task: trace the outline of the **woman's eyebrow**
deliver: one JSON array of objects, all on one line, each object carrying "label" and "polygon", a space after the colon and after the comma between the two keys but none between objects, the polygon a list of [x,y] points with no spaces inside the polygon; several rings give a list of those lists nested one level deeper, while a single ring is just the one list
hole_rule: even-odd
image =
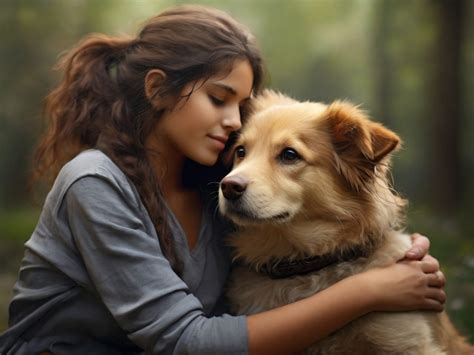
[{"label": "woman's eyebrow", "polygon": [[213,83],[212,84],[218,87],[223,89],[232,95],[237,95],[237,93],[233,87],[232,89],[232,87],[222,83],[215,83],[217,82]]},{"label": "woman's eyebrow", "polygon": [[[235,89],[228,85],[221,83],[215,82],[211,84],[225,90],[226,91],[230,94],[234,96],[237,96],[238,94]],[[250,95],[249,97],[245,97],[242,101],[246,101],[250,99]]]}]

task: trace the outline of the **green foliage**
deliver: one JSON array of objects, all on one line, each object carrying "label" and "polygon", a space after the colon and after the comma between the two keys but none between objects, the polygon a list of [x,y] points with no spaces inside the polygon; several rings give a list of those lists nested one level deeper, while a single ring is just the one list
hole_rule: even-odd
[{"label": "green foliage", "polygon": [[442,216],[436,216],[429,208],[412,205],[409,212],[408,230],[419,232],[429,237],[431,242],[430,253],[440,261],[441,267],[447,278],[446,290],[448,297],[446,305],[446,310],[457,327],[465,335],[474,343],[474,304],[471,300],[474,300],[474,225],[468,223],[462,212],[452,217]]},{"label": "green foliage", "polygon": [[37,222],[40,211],[36,209],[22,209],[5,211],[0,209],[0,333],[7,327],[7,307],[12,295],[12,290],[23,253],[23,246],[25,242],[30,236]]},{"label": "green foliage", "polygon": [[39,214],[39,210],[33,209],[19,209],[21,210],[0,211],[0,243],[10,243],[21,244],[29,238],[36,224]]}]

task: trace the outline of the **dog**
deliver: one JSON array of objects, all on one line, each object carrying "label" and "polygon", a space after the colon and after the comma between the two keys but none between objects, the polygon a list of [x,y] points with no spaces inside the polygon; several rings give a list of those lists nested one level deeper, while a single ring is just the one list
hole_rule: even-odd
[{"label": "dog", "polygon": [[[228,296],[235,313],[248,315],[264,311],[308,297],[351,275],[376,267],[387,265],[403,258],[411,243],[410,236],[401,232],[404,216],[405,201],[392,190],[389,179],[390,155],[400,147],[400,137],[380,124],[369,120],[363,111],[348,102],[336,101],[329,105],[311,102],[299,102],[283,94],[267,90],[253,101],[253,111],[237,139],[233,149],[233,169],[220,183],[219,196],[219,211],[237,225],[237,231],[229,238],[237,265],[231,277]],[[474,348],[461,337],[445,313],[421,312],[382,312],[370,313],[354,321],[315,344],[304,352],[311,354],[474,354]]]}]

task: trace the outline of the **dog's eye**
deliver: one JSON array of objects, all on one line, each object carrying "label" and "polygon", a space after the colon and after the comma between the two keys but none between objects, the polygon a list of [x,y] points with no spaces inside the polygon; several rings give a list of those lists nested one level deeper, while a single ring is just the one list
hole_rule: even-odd
[{"label": "dog's eye", "polygon": [[242,146],[238,146],[235,151],[235,153],[236,157],[240,158],[244,158],[246,153],[245,150],[246,149]]},{"label": "dog's eye", "polygon": [[279,160],[283,163],[290,164],[295,162],[301,159],[300,155],[297,152],[297,151],[291,148],[285,148],[280,154],[278,157]]}]

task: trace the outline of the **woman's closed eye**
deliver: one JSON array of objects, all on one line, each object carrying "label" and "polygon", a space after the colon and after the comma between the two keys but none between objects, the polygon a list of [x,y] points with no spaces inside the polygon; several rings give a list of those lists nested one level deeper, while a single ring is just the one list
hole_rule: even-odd
[{"label": "woman's closed eye", "polygon": [[225,103],[225,101],[213,95],[209,95],[209,97],[211,101],[214,105],[220,107],[218,106],[223,106]]}]

